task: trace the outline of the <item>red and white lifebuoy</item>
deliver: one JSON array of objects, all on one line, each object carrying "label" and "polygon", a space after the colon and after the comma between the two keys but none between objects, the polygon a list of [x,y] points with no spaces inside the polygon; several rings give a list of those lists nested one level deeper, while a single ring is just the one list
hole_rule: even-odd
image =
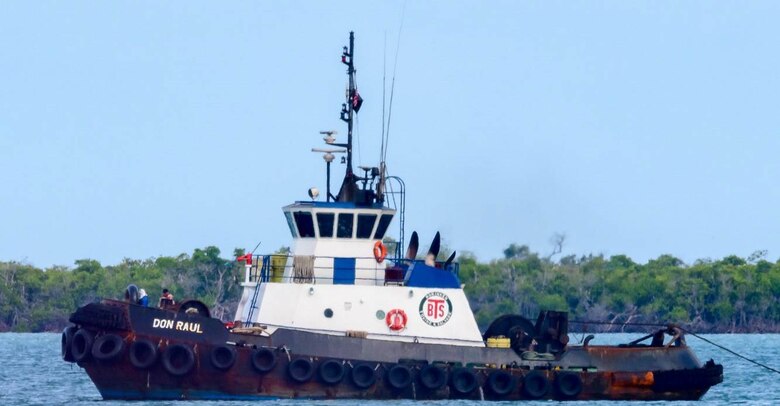
[{"label": "red and white lifebuoy", "polygon": [[378,241],[374,244],[373,253],[375,258],[378,263],[380,263],[384,261],[387,255],[387,250],[386,246],[381,242],[383,241]]},{"label": "red and white lifebuoy", "polygon": [[397,331],[403,330],[406,326],[408,318],[405,312],[401,309],[391,309],[387,314],[385,319],[386,323],[390,330]]}]

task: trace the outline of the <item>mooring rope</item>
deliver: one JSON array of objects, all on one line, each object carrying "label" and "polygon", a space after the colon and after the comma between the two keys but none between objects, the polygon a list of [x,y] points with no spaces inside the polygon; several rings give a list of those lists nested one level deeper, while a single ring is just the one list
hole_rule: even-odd
[{"label": "mooring rope", "polygon": [[727,352],[744,360],[766,369],[773,372],[780,374],[780,370],[771,367],[752,359],[746,357],[734,351],[701,336],[693,332],[680,327],[680,329],[686,333],[691,335],[697,338],[718,348]]},{"label": "mooring rope", "polygon": [[666,323],[667,324],[655,323],[646,323],[628,322],[624,323],[618,322],[598,321],[586,320],[569,320],[569,323],[580,324],[610,325],[627,326],[639,326],[662,327],[668,327],[672,324]]},{"label": "mooring rope", "polygon": [[694,332],[674,324],[648,323],[633,323],[635,322],[620,323],[599,321],[585,320],[571,320],[570,323],[579,324],[609,325],[632,326],[668,327],[676,327],[684,332],[718,348],[742,359],[749,362],[766,369],[772,372],[780,374],[780,370],[774,368],[740,354],[724,346],[714,342],[697,334]]}]

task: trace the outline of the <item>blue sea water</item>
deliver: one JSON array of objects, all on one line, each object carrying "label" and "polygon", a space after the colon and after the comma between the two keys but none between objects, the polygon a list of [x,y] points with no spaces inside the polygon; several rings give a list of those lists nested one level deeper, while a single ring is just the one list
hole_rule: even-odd
[{"label": "blue sea water", "polygon": [[[98,392],[85,373],[77,366],[62,361],[60,357],[60,334],[25,334],[7,333],[0,336],[0,405],[113,405],[117,404],[146,405],[167,405],[228,406],[248,404],[253,402],[206,401],[136,402],[103,401]],[[678,402],[674,404],[716,405],[735,404],[766,405],[780,405],[780,375],[742,360],[694,337],[689,336],[688,341],[702,361],[712,358],[724,365],[724,382],[710,390],[700,402]],[[736,335],[705,335],[708,339],[764,364],[780,369],[780,335]],[[403,404],[407,406],[429,404],[452,406],[468,406],[480,403],[472,401],[402,402],[362,401],[316,401],[285,400],[281,401],[263,401],[269,405],[286,405],[301,404],[357,406],[375,406],[393,404]],[[624,343],[639,336],[635,334],[601,334],[591,343],[598,344]],[[669,402],[552,402],[580,405],[669,405]],[[509,402],[496,402],[489,405],[501,405]]]}]

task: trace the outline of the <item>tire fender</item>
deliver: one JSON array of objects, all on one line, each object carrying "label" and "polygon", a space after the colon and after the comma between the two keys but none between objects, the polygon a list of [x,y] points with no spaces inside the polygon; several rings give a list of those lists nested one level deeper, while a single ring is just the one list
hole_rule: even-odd
[{"label": "tire fender", "polygon": [[72,351],[72,345],[73,337],[77,331],[77,327],[70,325],[72,326],[68,326],[63,330],[61,338],[61,355],[63,360],[67,362],[75,362]]},{"label": "tire fender", "polygon": [[195,365],[195,357],[192,348],[187,345],[178,343],[167,346],[163,351],[162,356],[163,365],[167,372],[175,376],[183,376],[191,372]]},{"label": "tire fender", "polygon": [[148,369],[157,361],[158,355],[158,351],[157,346],[148,340],[144,339],[137,339],[129,346],[129,356],[130,362],[135,368],[142,369]]},{"label": "tire fender", "polygon": [[237,352],[234,346],[225,345],[223,344],[213,348],[210,354],[210,361],[213,366],[218,369],[225,371],[230,369],[234,364],[237,356]]},{"label": "tire fender", "polygon": [[414,378],[411,368],[405,365],[398,364],[393,366],[387,371],[386,375],[386,379],[390,387],[397,390],[401,390],[405,389],[410,386]]},{"label": "tire fender", "polygon": [[104,334],[96,339],[92,347],[92,357],[97,360],[107,362],[114,361],[122,355],[125,347],[125,343],[122,337],[114,334]]},{"label": "tire fender", "polygon": [[94,334],[85,329],[80,329],[74,334],[71,345],[71,352],[75,361],[80,362],[88,360],[91,355],[92,346],[94,342]]},{"label": "tire fender", "polygon": [[549,393],[551,385],[548,379],[542,372],[534,370],[528,373],[523,379],[523,385],[522,392],[525,397],[531,399],[539,399],[545,396]]}]

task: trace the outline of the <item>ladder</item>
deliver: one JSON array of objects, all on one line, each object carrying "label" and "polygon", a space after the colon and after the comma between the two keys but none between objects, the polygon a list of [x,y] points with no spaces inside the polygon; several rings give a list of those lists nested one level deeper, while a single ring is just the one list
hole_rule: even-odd
[{"label": "ladder", "polygon": [[252,299],[250,303],[249,311],[247,317],[246,323],[253,323],[252,319],[254,314],[254,311],[257,307],[257,300],[259,293],[260,283],[269,281],[270,275],[270,256],[265,255],[263,256],[258,256],[257,260],[262,262],[260,263],[261,267],[259,275]]}]

